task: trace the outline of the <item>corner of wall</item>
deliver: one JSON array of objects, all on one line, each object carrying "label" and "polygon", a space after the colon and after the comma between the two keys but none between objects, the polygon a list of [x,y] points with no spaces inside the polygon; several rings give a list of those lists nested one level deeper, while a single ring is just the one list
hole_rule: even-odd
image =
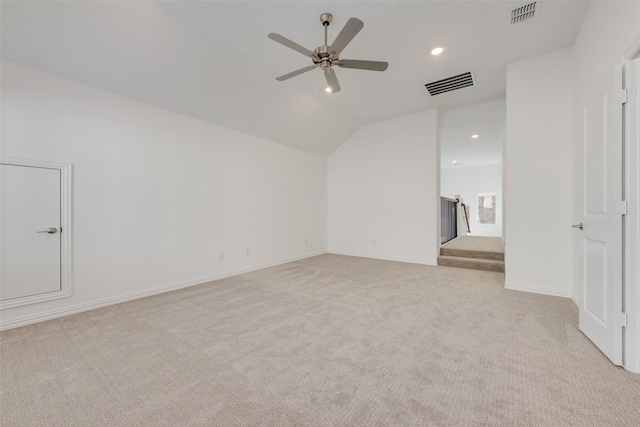
[{"label": "corner of wall", "polygon": [[439,163],[438,114],[437,109],[363,125],[328,158],[328,166],[329,252],[435,265],[437,261],[438,225]]}]

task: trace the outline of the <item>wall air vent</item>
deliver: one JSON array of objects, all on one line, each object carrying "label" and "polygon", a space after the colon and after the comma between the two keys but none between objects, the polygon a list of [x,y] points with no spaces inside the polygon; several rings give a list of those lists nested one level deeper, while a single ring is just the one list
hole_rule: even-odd
[{"label": "wall air vent", "polygon": [[511,25],[516,24],[533,18],[537,16],[539,12],[538,1],[534,1],[512,10],[511,15]]},{"label": "wall air vent", "polygon": [[431,96],[437,95],[455,90],[475,85],[473,76],[471,72],[468,72],[461,74],[425,84],[425,86]]}]

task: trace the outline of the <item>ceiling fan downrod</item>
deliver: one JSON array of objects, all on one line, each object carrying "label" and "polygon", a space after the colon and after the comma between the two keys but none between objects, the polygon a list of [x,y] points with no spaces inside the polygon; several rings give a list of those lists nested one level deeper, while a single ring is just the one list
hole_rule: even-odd
[{"label": "ceiling fan downrod", "polygon": [[329,13],[324,13],[320,15],[320,20],[324,28],[324,42],[323,46],[317,47],[314,51],[315,58],[313,58],[315,64],[319,66],[322,70],[327,70],[331,68],[333,60],[339,59],[334,55],[329,52],[328,39],[328,27],[333,20],[333,16]]},{"label": "ceiling fan downrod", "polygon": [[320,22],[321,20],[323,27],[324,25],[324,44],[325,48],[328,44],[327,33],[327,28],[330,24],[332,22],[333,16],[329,13],[323,13],[320,17]]}]

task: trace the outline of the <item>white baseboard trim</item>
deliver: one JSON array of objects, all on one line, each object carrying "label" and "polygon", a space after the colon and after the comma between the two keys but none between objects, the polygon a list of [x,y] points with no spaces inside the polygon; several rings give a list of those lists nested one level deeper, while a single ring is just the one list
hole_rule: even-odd
[{"label": "white baseboard trim", "polygon": [[390,257],[383,257],[371,254],[351,253],[336,251],[331,251],[331,250],[326,253],[337,255],[358,257],[362,258],[375,259],[387,261],[391,261],[404,263],[424,265],[437,266],[437,262],[432,263],[424,262],[426,261],[412,260],[402,259]]},{"label": "white baseboard trim", "polygon": [[59,309],[16,318],[6,321],[0,320],[0,331],[6,330],[41,322],[67,316],[125,302],[151,296],[206,283],[230,277],[255,271],[325,254],[326,250],[320,252],[316,252],[271,263],[267,263],[247,268],[210,276],[195,279],[122,295]]},{"label": "white baseboard trim", "polygon": [[551,289],[532,286],[526,285],[522,285],[511,283],[505,283],[505,289],[546,295],[553,296],[568,298],[573,299],[572,291],[564,291]]}]

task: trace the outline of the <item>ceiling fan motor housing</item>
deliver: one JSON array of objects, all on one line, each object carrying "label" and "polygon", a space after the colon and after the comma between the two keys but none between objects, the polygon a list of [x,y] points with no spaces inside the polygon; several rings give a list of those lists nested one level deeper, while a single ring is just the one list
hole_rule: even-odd
[{"label": "ceiling fan motor housing", "polygon": [[339,57],[335,53],[334,51],[330,51],[330,46],[319,46],[314,50],[312,58],[313,62],[317,65],[324,70],[331,68],[335,62],[339,61]]}]

